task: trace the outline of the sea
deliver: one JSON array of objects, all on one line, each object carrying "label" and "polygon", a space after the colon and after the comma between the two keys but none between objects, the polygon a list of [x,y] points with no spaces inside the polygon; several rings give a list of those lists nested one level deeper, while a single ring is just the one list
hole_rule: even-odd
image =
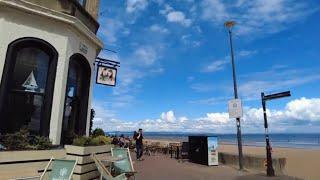
[{"label": "sea", "polygon": [[[298,148],[309,149],[313,149],[320,150],[320,133],[309,134],[295,133],[291,133],[289,134],[269,134],[270,143],[272,147]],[[188,136],[217,136],[219,144],[224,144],[237,145],[237,134],[224,134],[202,133],[194,133],[172,132],[144,132],[144,137],[148,139],[153,139],[170,140],[184,142],[188,142]],[[242,134],[242,144],[245,146],[254,146],[263,147],[266,145],[265,138],[265,134]],[[106,132],[106,134],[119,136],[122,134],[125,136],[133,137],[133,132],[123,132],[117,131],[115,132]]]}]

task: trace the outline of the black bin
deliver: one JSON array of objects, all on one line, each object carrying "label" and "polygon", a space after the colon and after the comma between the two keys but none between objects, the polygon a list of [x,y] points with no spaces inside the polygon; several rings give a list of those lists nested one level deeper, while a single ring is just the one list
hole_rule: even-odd
[{"label": "black bin", "polygon": [[189,161],[199,164],[208,165],[208,139],[207,141],[208,136],[189,136],[189,154],[188,152],[189,157]]}]

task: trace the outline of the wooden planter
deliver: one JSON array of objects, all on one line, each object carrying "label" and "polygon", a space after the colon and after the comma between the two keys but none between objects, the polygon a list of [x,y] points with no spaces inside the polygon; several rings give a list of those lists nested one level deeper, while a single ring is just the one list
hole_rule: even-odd
[{"label": "wooden planter", "polygon": [[78,161],[76,167],[74,171],[73,178],[75,180],[84,180],[91,179],[99,177],[99,173],[94,162],[91,158],[90,155],[93,153],[101,155],[111,155],[111,149],[114,145],[93,146],[84,147],[78,146],[69,145],[65,145],[66,155],[67,153],[67,159],[77,159]]},{"label": "wooden planter", "polygon": [[1,151],[0,154],[0,179],[11,179],[20,177],[35,176],[40,175],[42,170],[43,170],[48,163],[51,157],[58,158],[65,158],[66,154],[65,150],[63,149],[56,149],[54,150],[36,150],[14,151]]}]

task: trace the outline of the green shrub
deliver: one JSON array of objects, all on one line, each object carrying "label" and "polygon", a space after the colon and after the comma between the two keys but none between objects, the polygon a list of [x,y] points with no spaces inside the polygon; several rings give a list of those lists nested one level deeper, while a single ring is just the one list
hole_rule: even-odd
[{"label": "green shrub", "polygon": [[28,149],[29,145],[29,139],[28,141],[29,131],[25,128],[21,128],[19,132],[14,133],[10,134],[6,134],[3,136],[2,145],[8,150],[19,150]]},{"label": "green shrub", "polygon": [[99,136],[92,138],[92,140],[91,140],[93,144],[100,145],[102,145],[111,144],[111,140],[112,142],[111,138],[104,136]]},{"label": "green shrub", "polygon": [[90,138],[85,136],[81,136],[83,137],[78,137],[74,139],[72,144],[76,146],[88,146],[90,143]]},{"label": "green shrub", "polygon": [[93,131],[92,136],[94,137],[101,136],[105,136],[105,134],[103,130],[104,129],[98,128],[97,128]]},{"label": "green shrub", "polygon": [[36,136],[35,139],[35,143],[34,145],[35,149],[40,150],[47,150],[52,148],[52,143],[48,137],[38,136]]},{"label": "green shrub", "polygon": [[30,135],[29,130],[26,128],[21,128],[19,132],[8,134],[3,135],[1,139],[1,143],[6,149],[7,150],[45,150],[50,149],[52,148],[52,144],[49,138],[48,137],[38,136],[34,136]]},{"label": "green shrub", "polygon": [[94,138],[91,137],[89,142],[89,146],[97,146],[101,145],[98,137]]},{"label": "green shrub", "polygon": [[97,146],[102,145],[111,144],[112,139],[108,137],[103,136],[91,137],[82,136],[82,137],[75,138],[73,141],[73,145],[78,146]]}]

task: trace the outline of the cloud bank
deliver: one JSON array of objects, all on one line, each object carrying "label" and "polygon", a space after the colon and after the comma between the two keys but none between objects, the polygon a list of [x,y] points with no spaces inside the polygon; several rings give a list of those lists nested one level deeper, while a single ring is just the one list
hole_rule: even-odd
[{"label": "cloud bank", "polygon": [[[177,117],[173,110],[161,113],[159,118],[136,121],[129,121],[116,119],[111,112],[102,108],[99,106],[95,107],[97,116],[94,121],[94,127],[98,127],[102,128],[106,131],[132,131],[142,127],[146,131],[187,132],[201,132],[224,133],[236,133],[236,125],[234,119],[230,119],[227,112],[211,112],[199,118],[189,119],[188,117],[184,116]],[[280,133],[287,132],[301,132],[302,129],[309,128],[309,132],[317,132],[320,127],[320,98],[307,98],[303,97],[303,98],[293,100],[287,103],[284,109],[281,110],[267,109],[268,118],[270,125],[270,132],[276,132]],[[242,131],[245,133],[262,133],[264,128],[263,123],[263,113],[262,108],[252,108],[246,107],[244,110],[244,115],[242,119]]]}]

